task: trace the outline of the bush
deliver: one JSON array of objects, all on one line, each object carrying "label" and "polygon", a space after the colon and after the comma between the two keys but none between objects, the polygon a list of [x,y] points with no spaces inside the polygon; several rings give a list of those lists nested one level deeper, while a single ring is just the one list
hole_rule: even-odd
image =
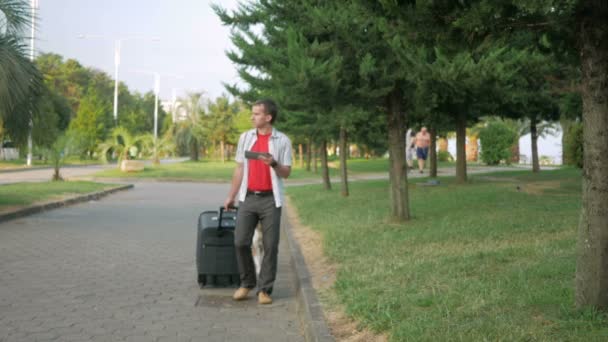
[{"label": "bush", "polygon": [[437,156],[438,161],[441,162],[450,162],[454,160],[453,156],[447,151],[438,151]]},{"label": "bush", "polygon": [[574,123],[566,133],[565,131],[566,137],[565,135],[563,150],[564,148],[564,164],[577,166],[579,168],[583,168],[583,127],[582,123]]},{"label": "bush", "polygon": [[509,161],[511,157],[511,147],[517,138],[517,133],[515,132],[505,124],[501,122],[492,122],[480,130],[479,136],[481,144],[481,158],[487,165],[496,165],[503,161]]}]

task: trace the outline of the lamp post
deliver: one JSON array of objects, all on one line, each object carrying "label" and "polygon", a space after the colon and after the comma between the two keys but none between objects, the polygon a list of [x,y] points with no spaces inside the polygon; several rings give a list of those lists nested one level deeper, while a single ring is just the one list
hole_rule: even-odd
[{"label": "lamp post", "polygon": [[[34,48],[35,40],[35,27],[36,11],[38,7],[38,0],[30,0],[31,8],[31,18],[32,22],[31,29],[30,59],[33,64],[35,55],[35,46]],[[28,166],[32,166],[32,144],[33,146],[32,139],[33,121],[30,115],[28,135],[27,145],[28,143],[28,148],[26,164]]]},{"label": "lamp post", "polygon": [[133,72],[145,74],[149,74],[154,76],[154,92],[155,96],[154,117],[154,138],[155,143],[158,135],[158,99],[160,88],[161,76],[166,77],[171,77],[179,79],[183,78],[183,76],[174,74],[165,73],[161,74],[157,72],[153,71],[134,69]]},{"label": "lamp post", "polygon": [[[114,64],[115,70],[114,74],[115,78],[114,93],[114,97],[113,114],[115,123],[117,126],[118,104],[118,89],[119,81],[118,74],[120,62],[121,46],[123,41],[129,40],[140,39],[154,41],[160,41],[160,39],[156,37],[151,38],[147,37],[132,36],[116,39],[114,39]],[[79,35],[78,38],[83,39],[104,39],[108,40],[111,38],[101,35]]]},{"label": "lamp post", "polygon": [[173,87],[172,90],[171,104],[172,118],[173,122],[175,122],[177,117],[176,109],[177,99],[177,90],[182,88],[177,88]]}]

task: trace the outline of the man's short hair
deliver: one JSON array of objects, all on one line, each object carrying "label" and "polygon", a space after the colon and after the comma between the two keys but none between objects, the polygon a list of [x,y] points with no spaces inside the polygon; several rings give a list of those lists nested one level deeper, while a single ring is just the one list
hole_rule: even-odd
[{"label": "man's short hair", "polygon": [[262,99],[257,101],[252,105],[255,106],[263,106],[264,110],[267,115],[271,115],[272,119],[271,119],[270,123],[273,124],[277,117],[278,113],[277,105],[276,104],[273,100],[269,99]]}]

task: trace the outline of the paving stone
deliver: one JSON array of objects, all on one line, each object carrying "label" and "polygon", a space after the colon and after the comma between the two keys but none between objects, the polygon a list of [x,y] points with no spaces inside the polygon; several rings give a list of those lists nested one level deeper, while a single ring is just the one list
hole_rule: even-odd
[{"label": "paving stone", "polygon": [[[228,190],[227,185],[140,183],[132,190],[115,194],[100,200],[45,212],[0,224],[0,324],[9,329],[11,335],[1,332],[0,341],[29,341],[42,340],[73,341],[240,341],[303,341],[295,308],[295,298],[286,240],[281,242],[279,258],[279,275],[275,287],[274,304],[267,307],[258,306],[253,295],[246,303],[234,303],[230,298],[234,289],[199,289],[195,277],[196,271],[195,260],[196,220],[201,210],[217,208]],[[224,298],[215,305],[195,306],[199,296],[211,296]]]}]

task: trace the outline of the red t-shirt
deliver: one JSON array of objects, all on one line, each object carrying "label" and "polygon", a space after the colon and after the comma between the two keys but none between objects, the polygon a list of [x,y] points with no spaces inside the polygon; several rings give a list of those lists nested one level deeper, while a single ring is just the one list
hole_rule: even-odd
[{"label": "red t-shirt", "polygon": [[[272,191],[272,184],[270,171],[270,167],[259,160],[251,159],[250,158],[248,166],[248,190],[255,191]],[[255,142],[250,151],[268,153],[269,149],[268,145],[270,134],[266,135],[262,135],[258,133],[256,142]]]}]

